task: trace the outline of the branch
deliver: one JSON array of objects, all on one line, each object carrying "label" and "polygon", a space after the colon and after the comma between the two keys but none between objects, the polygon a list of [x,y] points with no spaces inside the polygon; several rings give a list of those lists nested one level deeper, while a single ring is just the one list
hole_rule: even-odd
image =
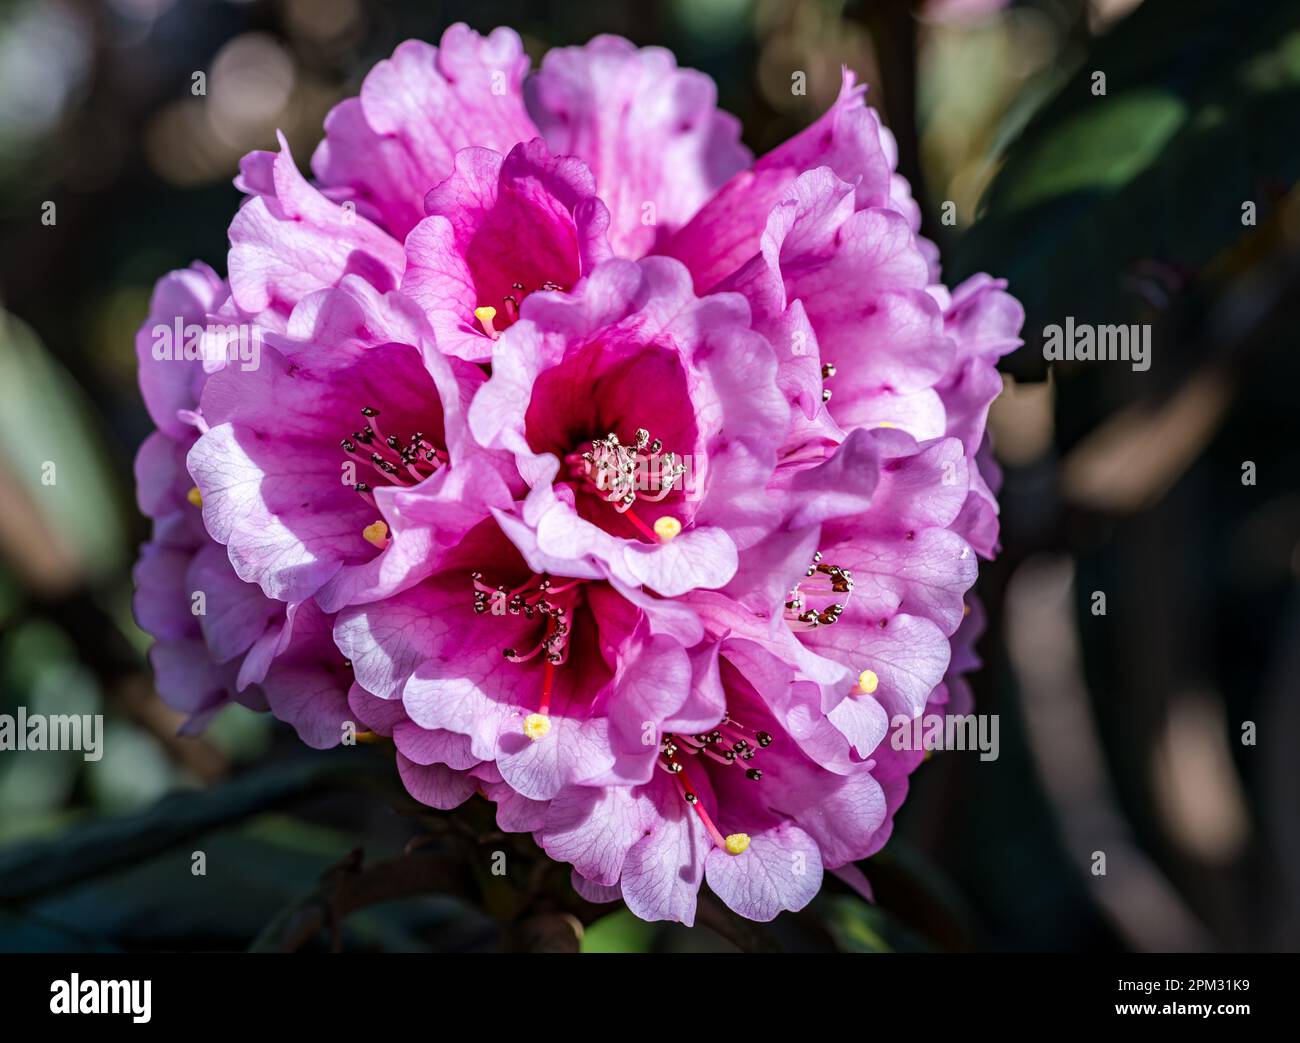
[{"label": "branch", "polygon": [[254,952],[293,952],[299,950],[326,929],[330,931],[332,952],[342,951],[341,929],[343,920],[353,912],[392,900],[430,894],[464,894],[472,881],[461,860],[442,854],[415,852],[363,866],[363,849],[357,848],[323,874],[319,884],[295,904],[285,909],[267,926],[249,948]]}]

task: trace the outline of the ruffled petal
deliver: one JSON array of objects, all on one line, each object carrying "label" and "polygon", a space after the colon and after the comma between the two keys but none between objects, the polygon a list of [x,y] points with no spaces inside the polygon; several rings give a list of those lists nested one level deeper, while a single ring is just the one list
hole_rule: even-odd
[{"label": "ruffled petal", "polygon": [[312,158],[312,170],[334,200],[352,200],[358,212],[366,214],[400,242],[424,215],[424,195],[451,173],[456,152],[475,145],[506,153],[517,143],[534,138],[538,132],[524,109],[521,86],[530,64],[517,33],[499,27],[484,38],[460,22],[446,29],[438,48],[417,40],[406,41],[367,75],[359,97],[342,102],[326,117],[326,135]]},{"label": "ruffled petal", "polygon": [[687,222],[731,176],[749,165],[750,153],[739,142],[739,122],[716,108],[716,89],[710,78],[694,70],[678,68],[671,52],[655,47],[639,49],[620,37],[598,36],[584,47],[555,48],[547,54],[537,75],[525,85],[528,109],[553,153],[581,157],[594,173],[598,191],[611,213],[610,241],[618,255],[635,259],[651,251]]}]

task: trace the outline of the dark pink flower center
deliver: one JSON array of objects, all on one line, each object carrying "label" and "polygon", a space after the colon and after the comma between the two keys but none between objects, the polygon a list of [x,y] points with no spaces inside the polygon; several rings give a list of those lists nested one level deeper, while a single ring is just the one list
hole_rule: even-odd
[{"label": "dark pink flower center", "polygon": [[662,442],[652,438],[646,428],[637,429],[631,444],[621,444],[616,433],[610,432],[603,438],[593,439],[584,451],[574,451],[565,457],[569,477],[579,489],[597,496],[626,518],[641,535],[652,541],[672,539],[681,531],[681,523],[672,515],[662,515],[651,528],[632,509],[638,499],[648,503],[661,502],[678,488],[686,468],[674,452],[664,452]]},{"label": "dark pink flower center", "polygon": [[524,662],[542,654],[549,665],[561,665],[567,657],[570,615],[584,581],[580,580],[564,580],[557,587],[549,577],[534,574],[523,584],[512,589],[502,585],[494,588],[484,584],[482,572],[471,573],[474,589],[474,610],[478,615],[488,614],[507,615],[545,622],[544,635],[535,647],[522,653],[512,647],[503,649],[503,656],[511,662]]},{"label": "dark pink flower center", "polygon": [[529,290],[522,282],[513,282],[510,287],[510,292],[500,296],[500,309],[491,304],[480,305],[474,309],[474,317],[488,336],[494,339],[517,321],[522,303],[530,292],[564,292],[566,288],[554,281],[547,280],[540,283],[535,290]]},{"label": "dark pink flower center", "polygon": [[712,820],[692,783],[686,765],[686,758],[698,758],[728,767],[738,766],[744,769],[746,778],[756,782],[763,778],[762,770],[751,765],[759,752],[772,744],[773,736],[765,731],[752,729],[740,723],[727,714],[715,728],[706,733],[691,735],[668,733],[661,739],[659,767],[671,775],[684,801],[698,816],[716,846],[732,855],[740,854],[749,846],[748,834],[738,833],[724,836]]},{"label": "dark pink flower center", "polygon": [[692,494],[703,478],[699,431],[683,365],[678,353],[662,346],[637,344],[626,331],[609,334],[573,352],[538,376],[525,415],[525,435],[533,452],[554,454],[564,463],[556,481],[573,487],[578,514],[616,536],[660,542],[691,526],[695,507]]},{"label": "dark pink flower center", "polygon": [[502,647],[502,656],[511,663],[522,664],[540,657],[543,664],[541,690],[535,711],[524,720],[524,733],[534,740],[542,738],[550,730],[549,716],[555,683],[555,669],[568,661],[572,628],[576,612],[584,600],[584,590],[588,581],[573,579],[554,580],[549,576],[532,574],[522,583],[512,587],[504,583],[494,587],[486,583],[483,572],[475,571],[470,574],[473,591],[473,604],[476,615],[490,620],[494,617],[536,621],[539,625],[536,642],[529,648]]},{"label": "dark pink flower center", "polygon": [[667,733],[661,743],[661,767],[677,775],[683,769],[677,755],[701,756],[725,766],[738,765],[745,768],[746,777],[755,782],[762,779],[762,770],[749,766],[759,751],[769,746],[773,740],[769,732],[752,730],[726,716],[722,722],[709,732],[692,735]]},{"label": "dark pink flower center", "polygon": [[[368,423],[339,442],[346,455],[362,466],[367,467],[385,484],[408,486],[422,482],[447,463],[446,450],[435,445],[434,437],[417,430],[402,436],[384,433],[379,422],[380,410],[367,406],[360,410]],[[374,507],[372,482],[356,482],[353,488]]]}]

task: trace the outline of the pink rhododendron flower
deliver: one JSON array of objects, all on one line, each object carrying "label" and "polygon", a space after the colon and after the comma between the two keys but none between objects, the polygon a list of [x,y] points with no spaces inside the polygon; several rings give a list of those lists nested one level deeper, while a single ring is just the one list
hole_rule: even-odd
[{"label": "pink rhododendron flower", "polygon": [[684,267],[667,259],[651,258],[636,264],[616,259],[599,267],[570,294],[547,293],[525,303],[524,319],[499,339],[492,375],[470,408],[470,425],[479,444],[509,451],[531,490],[521,512],[545,568],[571,571],[591,561],[613,579],[670,598],[695,588],[721,588],[734,574],[738,548],[776,520],[768,502],[757,494],[776,462],[776,440],[787,427],[789,408],[777,385],[775,353],[767,340],[750,329],[748,305],[736,294],[696,298]]},{"label": "pink rhododendron flower", "polygon": [[489,517],[470,531],[433,576],[397,596],[341,610],[335,628],[335,641],[352,662],[358,684],[369,694],[402,702],[406,716],[423,729],[464,737],[475,760],[494,762],[503,779],[523,797],[547,801],[571,783],[629,783],[650,777],[656,750],[642,739],[647,720],[655,727],[690,697],[693,664],[685,648],[701,639],[699,621],[671,603],[656,601],[589,572],[582,577],[534,570],[497,520]]},{"label": "pink rhododendron flower", "polygon": [[528,292],[574,286],[585,272],[611,253],[606,237],[609,219],[603,204],[595,195],[592,176],[580,159],[550,156],[541,138],[514,147],[506,157],[489,149],[473,148],[458,152],[454,172],[425,196],[426,218],[407,236],[403,292],[426,309],[443,351],[476,361],[488,361],[496,333],[517,321],[520,304]]},{"label": "pink rhododendron flower", "polygon": [[[383,592],[404,583],[410,563],[395,549],[389,554],[387,532],[366,531],[378,519],[395,525],[401,490],[428,482],[430,496],[445,492],[460,459],[481,455],[465,445],[464,408],[483,375],[479,369],[437,353],[423,315],[410,301],[396,294],[382,295],[361,277],[349,275],[338,288],[310,293],[292,312],[284,334],[268,334],[256,369],[228,366],[210,376],[200,401],[206,429],[189,454],[188,467],[203,495],[203,520],[212,536],[226,546],[239,577],[259,584],[268,596],[292,603],[316,596],[331,608],[342,590],[367,586]],[[479,483],[475,490],[490,495],[492,490]]]},{"label": "pink rhododendron flower", "polygon": [[[752,161],[707,77],[677,67],[670,53],[609,37],[551,52],[533,74],[515,33],[451,28],[438,47],[408,41],[329,116],[307,180],[287,150],[246,156],[236,183],[247,195],[230,228],[229,287],[201,266],[163,279],[141,338],[158,322],[250,323],[264,335],[257,365],[160,363],[141,346],[141,386],[157,427],[138,458],[141,507],[156,523],[138,568],[137,617],[154,636],[160,691],[198,724],[232,697],[267,707],[315,747],[338,743],[351,723],[391,739],[404,785],[421,802],[448,810],[479,793],[494,801],[502,830],[531,832],[549,856],[572,864],[575,887],[593,902],[621,897],[638,916],[691,923],[702,884],[742,915],[763,921],[811,901],[828,869],[865,891],[857,863],[883,846],[921,754],[889,740],[921,713],[965,708],[982,617],[971,593],[979,558],[997,551],[997,478],[984,429],[1000,356],[1016,347],[1023,313],[1002,282],[980,275],[949,292],[896,159],[894,144],[849,74],[831,111],[789,142]],[[194,592],[206,594],[208,615],[187,614]]]},{"label": "pink rhododendron flower", "polygon": [[[273,625],[284,622],[284,605],[261,598],[238,580],[221,550],[205,532],[194,502],[198,495],[185,467],[185,455],[198,435],[195,412],[207,372],[199,362],[152,357],[156,328],[170,334],[179,319],[181,327],[203,323],[227,296],[226,287],[209,267],[198,265],[168,275],[159,282],[150,304],[150,314],[136,339],[144,403],[158,428],[144,442],[136,458],[137,494],[140,511],[153,521],[153,532],[135,568],[135,612],[140,625],[156,638],[150,656],[160,693],[188,717],[187,728],[197,728],[239,693],[238,677],[262,680],[261,656],[248,654]],[[191,591],[213,589],[214,612],[196,616],[191,610]],[[254,689],[243,698],[264,707]],[[244,658],[251,660],[248,671],[243,670]]]},{"label": "pink rhododendron flower", "polygon": [[[157,639],[150,652],[160,694],[186,716],[185,731],[197,730],[232,699],[257,710],[269,708],[296,726],[304,709],[342,700],[349,684],[331,640],[328,622],[315,603],[286,603],[266,597],[258,587],[239,578],[223,547],[207,533],[200,518],[201,494],[187,468],[186,455],[207,427],[199,402],[210,376],[225,365],[225,356],[199,340],[241,318],[229,300],[227,288],[208,267],[197,265],[162,278],[153,296],[149,317],[136,338],[144,400],[159,429],[146,439],[136,459],[138,499],[142,512],[153,520],[153,534],[135,569],[135,612],[140,625]],[[299,729],[305,741],[317,747],[337,740],[310,726]]]}]

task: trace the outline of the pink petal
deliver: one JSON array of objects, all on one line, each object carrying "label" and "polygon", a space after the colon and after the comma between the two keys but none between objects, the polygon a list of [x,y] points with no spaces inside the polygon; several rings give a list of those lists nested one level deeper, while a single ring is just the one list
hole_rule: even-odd
[{"label": "pink petal", "polygon": [[367,211],[399,242],[423,216],[424,194],[450,174],[455,153],[469,146],[484,146],[503,153],[538,133],[522,106],[521,84],[530,66],[517,33],[500,27],[484,38],[459,22],[446,30],[438,48],[417,40],[407,40],[368,73],[358,99],[345,100],[326,117],[326,136],[312,158],[312,170],[334,197],[354,199],[359,209]]},{"label": "pink petal", "polygon": [[609,208],[612,220],[610,240],[617,254],[633,258],[643,256],[688,221],[731,176],[748,165],[750,154],[739,142],[739,123],[734,117],[716,109],[716,87],[708,77],[696,71],[678,68],[671,53],[661,48],[638,48],[616,36],[598,36],[584,47],[555,48],[546,54],[540,72],[524,86],[529,110],[554,153],[581,157],[595,174],[598,192]]}]

